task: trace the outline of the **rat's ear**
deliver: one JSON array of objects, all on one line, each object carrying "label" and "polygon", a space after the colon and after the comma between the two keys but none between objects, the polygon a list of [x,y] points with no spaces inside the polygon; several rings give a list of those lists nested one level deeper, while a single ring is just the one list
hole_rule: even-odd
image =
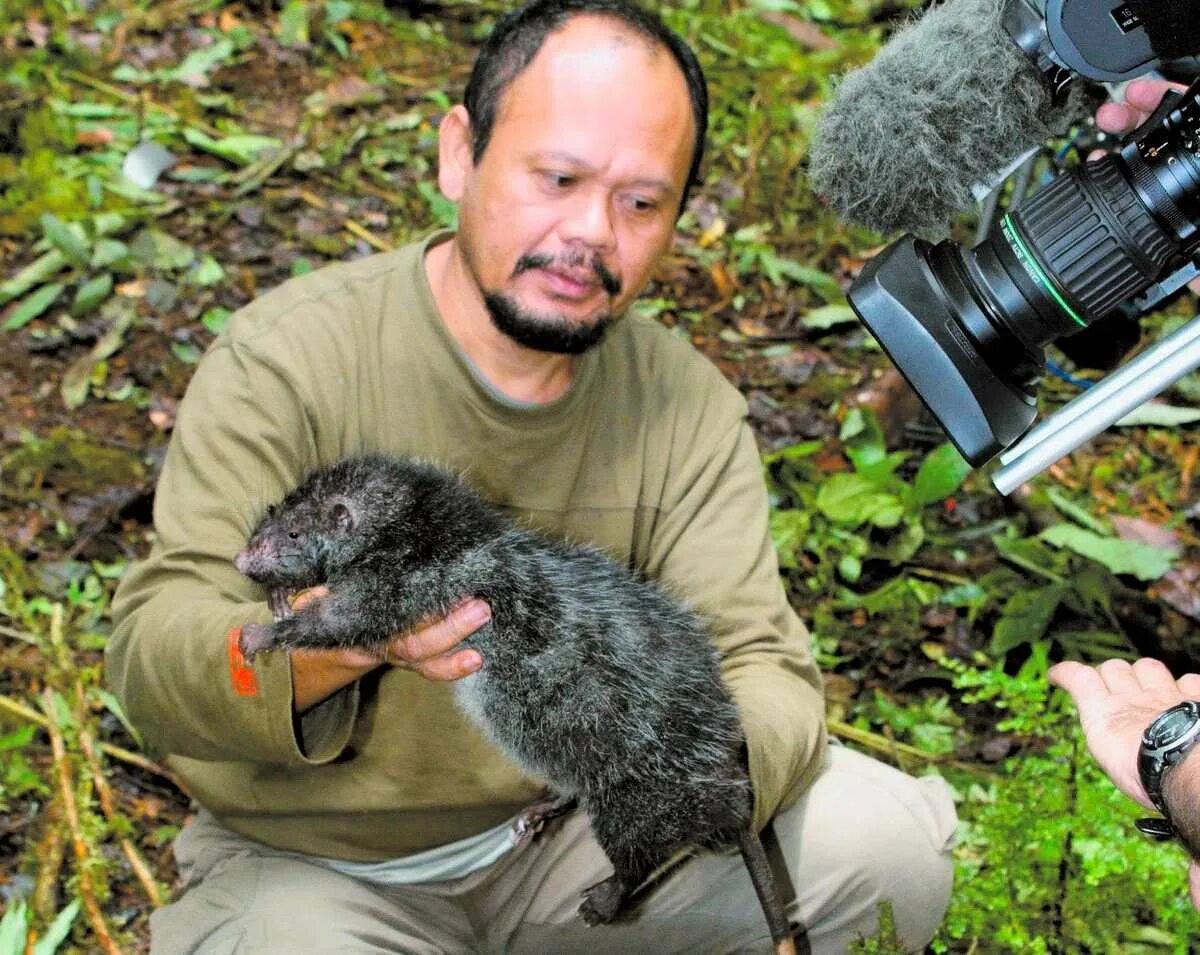
[{"label": "rat's ear", "polygon": [[330,523],[333,528],[342,532],[346,532],[352,529],[355,523],[353,514],[349,506],[344,501],[337,501],[332,506],[330,510]]}]

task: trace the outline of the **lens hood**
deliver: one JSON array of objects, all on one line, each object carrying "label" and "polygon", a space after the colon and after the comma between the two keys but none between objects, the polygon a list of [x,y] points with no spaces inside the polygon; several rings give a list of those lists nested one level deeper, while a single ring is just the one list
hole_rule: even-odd
[{"label": "lens hood", "polygon": [[936,275],[929,261],[934,245],[907,234],[868,262],[848,293],[850,305],[942,426],[953,443],[972,466],[981,465],[1014,442],[1030,427],[1036,415],[1036,399],[989,366],[967,328],[985,326],[985,322],[962,321],[963,313],[978,309],[965,283],[954,269],[940,267]]}]

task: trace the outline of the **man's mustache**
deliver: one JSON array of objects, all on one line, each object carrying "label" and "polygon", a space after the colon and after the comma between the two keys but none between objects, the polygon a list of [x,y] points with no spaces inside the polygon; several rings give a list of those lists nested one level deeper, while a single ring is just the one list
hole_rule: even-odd
[{"label": "man's mustache", "polygon": [[621,281],[607,269],[598,256],[593,256],[589,262],[585,252],[577,251],[558,257],[544,253],[533,253],[521,256],[518,260],[513,272],[514,277],[530,269],[548,268],[555,265],[565,270],[577,269],[581,267],[590,268],[597,278],[601,286],[609,296],[619,295],[621,288]]}]

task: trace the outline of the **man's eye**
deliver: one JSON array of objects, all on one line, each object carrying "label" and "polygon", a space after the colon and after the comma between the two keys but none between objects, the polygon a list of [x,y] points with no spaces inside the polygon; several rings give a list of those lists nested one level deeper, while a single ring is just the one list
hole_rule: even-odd
[{"label": "man's eye", "polygon": [[657,204],[652,200],[642,197],[634,197],[629,198],[629,204],[633,211],[640,213],[648,213],[653,211],[657,208]]},{"label": "man's eye", "polygon": [[543,172],[543,178],[547,185],[554,189],[564,189],[572,185],[575,178],[567,174],[555,172]]}]

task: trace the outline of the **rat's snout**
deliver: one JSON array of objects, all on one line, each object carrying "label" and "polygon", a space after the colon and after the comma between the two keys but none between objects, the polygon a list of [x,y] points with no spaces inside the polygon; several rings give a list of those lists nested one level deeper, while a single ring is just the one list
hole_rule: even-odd
[{"label": "rat's snout", "polygon": [[244,575],[249,576],[253,566],[252,551],[248,548],[239,552],[235,557],[233,562],[237,570]]}]

